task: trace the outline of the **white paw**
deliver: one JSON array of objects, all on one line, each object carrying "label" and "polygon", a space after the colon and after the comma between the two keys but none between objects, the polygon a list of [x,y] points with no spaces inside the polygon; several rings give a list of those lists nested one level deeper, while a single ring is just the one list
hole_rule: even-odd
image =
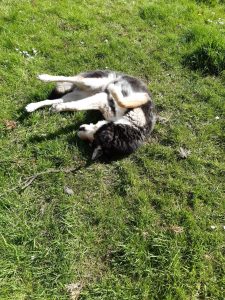
[{"label": "white paw", "polygon": [[38,108],[36,104],[37,103],[31,103],[29,104],[25,107],[25,110],[30,113],[34,111]]},{"label": "white paw", "polygon": [[38,79],[45,82],[51,82],[51,80],[52,76],[47,74],[41,74],[37,76]]},{"label": "white paw", "polygon": [[56,88],[56,90],[57,92],[62,94],[65,93],[66,90],[63,85],[58,85]]},{"label": "white paw", "polygon": [[64,110],[64,108],[63,104],[53,104],[51,108],[50,109],[51,112],[60,112]]}]

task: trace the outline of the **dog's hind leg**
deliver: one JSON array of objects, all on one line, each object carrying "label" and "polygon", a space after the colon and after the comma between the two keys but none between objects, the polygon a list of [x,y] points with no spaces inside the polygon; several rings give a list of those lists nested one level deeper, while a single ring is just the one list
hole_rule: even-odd
[{"label": "dog's hind leg", "polygon": [[37,76],[38,79],[44,82],[69,82],[74,83],[78,80],[79,80],[80,75],[79,77],[79,75],[73,76],[67,76],[69,77],[63,76],[55,76],[47,74],[41,74]]},{"label": "dog's hind leg", "polygon": [[44,82],[58,82],[56,83],[64,82],[71,83],[82,89],[86,90],[95,91],[103,91],[105,88],[113,79],[112,77],[92,78],[88,77],[84,77],[81,75],[65,77],[67,76],[54,76],[46,74],[41,74],[43,75],[38,75],[38,79],[39,79]]}]

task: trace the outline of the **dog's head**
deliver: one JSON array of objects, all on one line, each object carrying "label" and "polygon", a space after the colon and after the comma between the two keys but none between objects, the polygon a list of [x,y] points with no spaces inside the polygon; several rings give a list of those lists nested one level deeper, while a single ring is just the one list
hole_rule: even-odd
[{"label": "dog's head", "polygon": [[142,143],[142,134],[136,129],[130,126],[120,125],[112,123],[114,122],[110,122],[105,124],[98,129],[94,134],[87,131],[85,131],[93,125],[88,125],[84,129],[82,124],[81,130],[78,133],[79,137],[87,141],[91,144],[93,150],[92,159],[93,160],[100,158],[103,154],[105,158],[110,159],[122,155],[127,155],[131,153],[137,149]]}]

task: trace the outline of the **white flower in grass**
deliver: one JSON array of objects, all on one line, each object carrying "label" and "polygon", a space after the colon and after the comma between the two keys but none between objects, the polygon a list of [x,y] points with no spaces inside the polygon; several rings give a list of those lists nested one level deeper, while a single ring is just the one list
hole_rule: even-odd
[{"label": "white flower in grass", "polygon": [[186,159],[191,153],[191,151],[187,149],[180,147],[178,151],[179,156],[183,159]]},{"label": "white flower in grass", "polygon": [[73,195],[74,193],[74,191],[70,188],[66,186],[65,188],[64,186],[64,192],[69,195]]},{"label": "white flower in grass", "polygon": [[32,48],[32,51],[35,56],[37,55],[38,51],[34,48]]},{"label": "white flower in grass", "polygon": [[32,59],[37,55],[38,51],[36,49],[32,48],[32,51],[22,50],[18,49],[20,48],[16,48],[14,49],[18,52],[24,57],[28,59]]}]

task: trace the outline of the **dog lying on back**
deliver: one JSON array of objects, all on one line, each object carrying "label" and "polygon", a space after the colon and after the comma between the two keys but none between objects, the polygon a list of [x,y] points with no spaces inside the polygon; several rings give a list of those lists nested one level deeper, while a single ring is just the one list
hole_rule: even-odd
[{"label": "dog lying on back", "polygon": [[26,106],[26,112],[32,112],[44,106],[51,106],[51,110],[55,112],[68,111],[93,110],[99,110],[106,120],[102,120],[95,124],[84,124],[79,127],[78,135],[81,139],[86,140],[92,144],[93,149],[92,160],[96,159],[103,155],[110,157],[120,154],[124,155],[129,154],[136,150],[144,141],[149,135],[153,129],[156,118],[154,111],[154,106],[149,92],[146,85],[138,79],[124,74],[112,71],[105,70],[103,71],[97,71],[82,73],[76,76],[67,77],[61,76],[53,76],[45,74],[37,76],[41,81],[48,82],[57,82],[56,91],[62,97],[54,100],[46,100],[35,103],[31,103]]}]

